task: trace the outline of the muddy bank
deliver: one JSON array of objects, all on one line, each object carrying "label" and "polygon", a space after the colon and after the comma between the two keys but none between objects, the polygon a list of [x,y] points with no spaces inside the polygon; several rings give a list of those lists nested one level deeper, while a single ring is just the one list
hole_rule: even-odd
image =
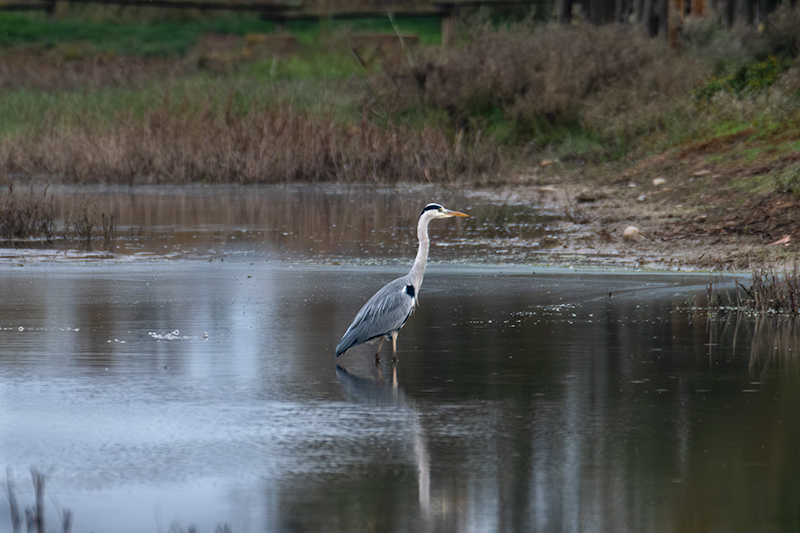
[{"label": "muddy bank", "polygon": [[633,179],[611,184],[596,182],[589,184],[573,183],[512,188],[494,193],[508,201],[523,201],[553,214],[554,218],[548,225],[548,234],[535,244],[542,250],[542,263],[585,264],[601,266],[666,270],[743,270],[768,264],[779,265],[794,260],[797,239],[800,235],[800,202],[789,194],[756,198],[746,205],[734,206],[728,201],[698,206],[695,199],[670,187],[668,181],[663,178],[643,187]]}]

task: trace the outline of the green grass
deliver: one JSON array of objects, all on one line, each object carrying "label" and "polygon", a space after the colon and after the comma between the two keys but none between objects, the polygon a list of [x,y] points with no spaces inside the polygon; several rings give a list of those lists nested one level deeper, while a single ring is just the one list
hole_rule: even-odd
[{"label": "green grass", "polygon": [[[210,33],[244,35],[251,33],[274,33],[277,27],[273,22],[260,20],[256,15],[223,13],[212,16],[201,16],[188,20],[157,20],[147,23],[111,20],[99,21],[68,17],[58,20],[50,20],[43,14],[0,13],[0,46],[10,46],[33,45],[46,48],[68,43],[87,42],[98,51],[151,56],[177,56],[185,53],[202,35]],[[388,18],[351,21],[295,21],[286,24],[286,30],[291,33],[303,44],[313,44],[319,42],[321,36],[346,31],[363,31],[389,33],[396,32]],[[434,18],[424,19],[396,19],[396,24],[401,32],[419,35],[421,42],[434,43],[440,39],[439,19]]]},{"label": "green grass", "polygon": [[285,25],[286,31],[295,36],[300,43],[307,44],[313,44],[318,42],[320,35],[331,34],[339,32],[345,32],[396,33],[394,25],[403,34],[418,35],[420,43],[427,44],[437,44],[441,42],[441,21],[438,17],[422,18],[394,18],[395,25],[387,17],[378,19],[342,20],[299,21],[290,21]]},{"label": "green grass", "polygon": [[232,112],[243,112],[254,107],[264,107],[279,103],[289,104],[298,111],[308,111],[316,115],[331,115],[339,122],[352,122],[358,115],[358,93],[354,94],[351,87],[337,79],[312,81],[297,79],[278,80],[273,83],[262,83],[243,77],[227,80],[219,80],[202,72],[182,79],[150,83],[143,87],[104,87],[72,91],[30,89],[2,90],[0,101],[0,136],[14,135],[55,124],[65,126],[81,122],[95,122],[100,125],[108,125],[122,118],[139,118],[148,112],[165,107],[202,112],[220,113],[229,106]]},{"label": "green grass", "polygon": [[149,56],[173,56],[183,54],[202,35],[208,33],[241,34],[256,32],[270,33],[275,30],[273,23],[261,21],[254,16],[229,15],[178,23],[166,22],[157,22],[146,24],[103,22],[70,19],[50,21],[42,15],[26,15],[3,13],[0,17],[0,46],[32,45],[50,47],[65,43],[84,42],[90,43],[97,51],[106,51],[121,54],[133,54]]},{"label": "green grass", "polygon": [[739,191],[744,199],[755,195],[759,195],[769,193],[775,190],[776,186],[776,178],[772,175],[757,175],[741,178],[735,178],[731,180],[729,184],[731,189]]}]

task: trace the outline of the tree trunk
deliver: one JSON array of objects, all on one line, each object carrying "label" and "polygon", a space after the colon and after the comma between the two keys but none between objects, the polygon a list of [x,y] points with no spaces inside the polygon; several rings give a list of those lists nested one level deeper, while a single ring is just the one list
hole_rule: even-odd
[{"label": "tree trunk", "polygon": [[706,8],[706,0],[691,0],[691,17],[705,17],[707,9]]},{"label": "tree trunk", "polygon": [[629,23],[631,15],[634,11],[634,4],[635,0],[616,0],[615,22],[620,23]]},{"label": "tree trunk", "polygon": [[567,25],[571,23],[572,7],[572,0],[557,0],[557,20],[559,24],[567,24]]},{"label": "tree trunk", "polygon": [[442,17],[441,23],[442,45],[444,47],[450,47],[455,43],[456,27],[456,14],[454,9],[450,9],[446,15]]},{"label": "tree trunk", "polygon": [[753,23],[755,16],[755,2],[752,0],[738,0],[736,3],[736,17],[739,21],[749,25]]},{"label": "tree trunk", "polygon": [[668,18],[669,4],[668,0],[657,0],[655,7],[657,15],[658,30],[657,34],[664,36],[666,36],[668,29]]},{"label": "tree trunk", "polygon": [[633,19],[635,23],[642,24],[644,9],[643,11],[644,5],[643,7],[644,1],[642,0],[634,0],[633,5]]},{"label": "tree trunk", "polygon": [[598,25],[609,23],[614,21],[616,8],[616,0],[588,0],[589,12],[589,19],[593,24]]},{"label": "tree trunk", "polygon": [[722,0],[723,17],[726,25],[729,29],[733,26],[735,18],[735,10],[736,0]]},{"label": "tree trunk", "polygon": [[658,17],[656,7],[658,0],[643,0],[643,4],[641,22],[650,37],[655,37],[658,33],[658,26],[659,28]]}]

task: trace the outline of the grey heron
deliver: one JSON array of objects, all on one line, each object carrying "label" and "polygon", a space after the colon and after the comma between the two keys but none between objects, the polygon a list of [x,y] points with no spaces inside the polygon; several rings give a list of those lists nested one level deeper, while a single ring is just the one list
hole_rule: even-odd
[{"label": "grey heron", "polygon": [[407,320],[415,306],[425,271],[429,248],[428,225],[431,220],[442,218],[459,217],[469,217],[463,213],[449,210],[437,203],[429,203],[420,214],[417,229],[419,245],[415,260],[408,274],[388,283],[370,298],[357,314],[336,348],[335,354],[337,358],[349,349],[373,339],[381,337],[375,358],[377,363],[380,359],[380,352],[384,338],[392,340],[392,360],[396,361],[396,342],[399,331]]}]

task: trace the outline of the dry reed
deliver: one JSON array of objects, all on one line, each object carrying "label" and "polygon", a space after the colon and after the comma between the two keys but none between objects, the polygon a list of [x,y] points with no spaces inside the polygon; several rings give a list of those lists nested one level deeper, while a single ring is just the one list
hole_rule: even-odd
[{"label": "dry reed", "polygon": [[0,240],[14,242],[35,239],[40,239],[49,241],[61,239],[90,243],[94,236],[94,228],[100,228],[102,238],[107,249],[112,251],[116,234],[116,228],[113,215],[108,216],[101,212],[98,222],[97,210],[93,203],[82,199],[71,202],[64,217],[63,227],[58,231],[55,219],[53,203],[47,196],[48,187],[44,188],[41,193],[37,193],[32,185],[29,193],[21,197],[14,193],[12,182],[4,193],[0,193]]},{"label": "dry reed", "polygon": [[748,296],[745,302],[750,309],[759,314],[776,314],[795,315],[800,314],[800,272],[796,263],[791,270],[780,270],[771,266],[753,270],[751,287],[747,292]]},{"label": "dry reed", "polygon": [[710,282],[706,287],[707,302],[706,306],[707,310],[729,310],[744,311],[757,316],[775,315],[786,316],[800,316],[800,269],[796,262],[791,269],[766,266],[753,268],[751,275],[751,282],[749,288],[734,279],[735,291],[721,289],[719,281]]},{"label": "dry reed", "polygon": [[332,118],[296,111],[290,106],[277,106],[240,113],[207,111],[211,105],[198,112],[171,108],[166,105],[141,117],[123,116],[110,125],[89,122],[66,127],[46,126],[45,131],[0,141],[0,170],[6,174],[43,175],[75,182],[140,183],[234,182],[243,183],[310,182],[451,182],[456,176],[476,179],[499,172],[502,166],[499,151],[492,143],[478,136],[457,143],[438,128],[426,127],[419,131],[403,126],[383,127],[364,121],[357,127],[338,124]]},{"label": "dry reed", "polygon": [[29,194],[21,198],[13,193],[13,184],[9,184],[6,194],[0,195],[0,240],[15,240],[35,238],[49,239],[53,237],[55,228],[52,210],[52,205],[47,198],[47,188],[42,192],[41,196],[37,195],[32,186]]}]

